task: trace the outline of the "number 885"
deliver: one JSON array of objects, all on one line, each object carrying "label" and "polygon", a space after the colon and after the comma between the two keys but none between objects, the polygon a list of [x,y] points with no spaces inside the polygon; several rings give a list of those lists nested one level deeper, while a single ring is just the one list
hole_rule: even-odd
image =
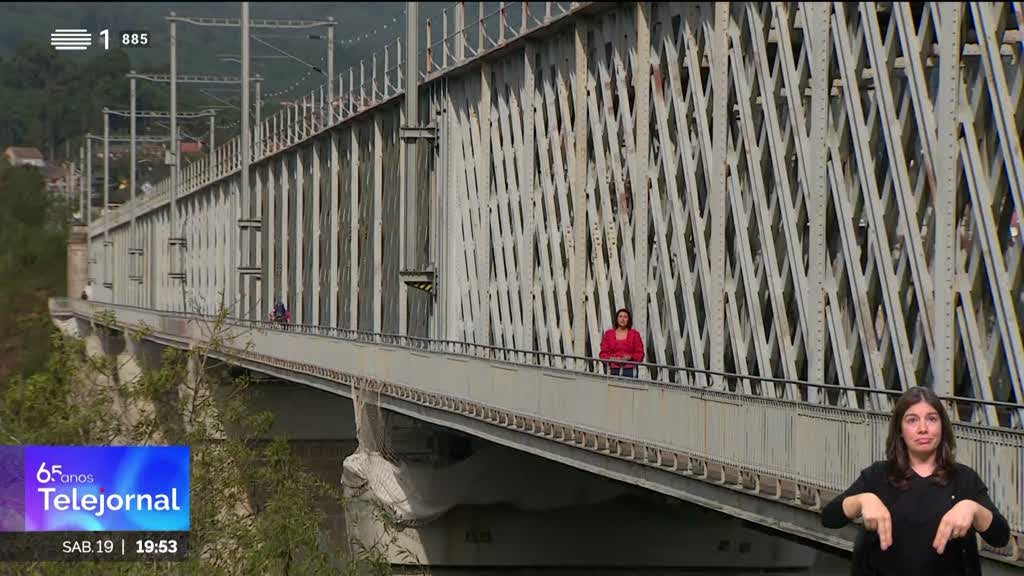
[{"label": "number 885", "polygon": [[122,45],[131,45],[135,46],[148,44],[148,33],[122,33]]}]

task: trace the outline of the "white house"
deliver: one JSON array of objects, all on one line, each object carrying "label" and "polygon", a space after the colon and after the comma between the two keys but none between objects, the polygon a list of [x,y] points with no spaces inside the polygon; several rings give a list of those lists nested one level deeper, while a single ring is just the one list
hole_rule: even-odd
[{"label": "white house", "polygon": [[46,163],[43,155],[36,147],[24,147],[10,146],[5,149],[4,155],[8,162],[13,166],[25,166],[27,165],[41,167],[45,167]]}]

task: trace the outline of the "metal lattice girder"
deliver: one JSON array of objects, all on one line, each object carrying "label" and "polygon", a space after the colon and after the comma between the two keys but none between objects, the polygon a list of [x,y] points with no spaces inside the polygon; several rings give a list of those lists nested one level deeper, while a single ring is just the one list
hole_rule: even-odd
[{"label": "metal lattice girder", "polygon": [[[449,70],[426,83],[423,104],[435,144],[421,146],[418,180],[432,190],[420,194],[415,244],[442,236],[437,261],[436,303],[443,303],[446,338],[520,349],[595,356],[616,308],[630,307],[653,362],[750,375],[747,380],[648,372],[647,377],[734,388],[753,394],[886,411],[891,397],[875,393],[818,393],[796,381],[810,380],[880,391],[927,384],[944,394],[1007,402],[974,410],[956,406],[958,420],[1019,427],[1024,377],[1024,244],[1019,221],[1024,208],[1022,17],[1021,3],[831,3],[735,2],[727,4],[589,4],[544,32]],[[402,182],[402,120],[396,100],[365,107],[325,133],[311,136],[308,117],[294,110],[279,118],[287,144],[255,166],[258,205],[250,217],[267,230],[264,290],[286,300],[298,319],[387,332],[404,323],[430,322],[431,304],[396,308],[401,289],[396,183]],[[204,295],[212,300],[222,287],[227,222],[223,181],[238,174],[222,167],[215,178],[191,172],[189,220],[199,227],[190,252]],[[167,249],[166,206],[143,197],[139,219],[154,251]],[[150,297],[167,303],[166,254],[147,255],[147,276],[162,284]],[[110,227],[122,227],[126,217],[114,213]],[[758,382],[765,377],[789,379],[790,384]],[[349,92],[362,89],[350,75]],[[230,149],[221,159],[233,167]]]}]

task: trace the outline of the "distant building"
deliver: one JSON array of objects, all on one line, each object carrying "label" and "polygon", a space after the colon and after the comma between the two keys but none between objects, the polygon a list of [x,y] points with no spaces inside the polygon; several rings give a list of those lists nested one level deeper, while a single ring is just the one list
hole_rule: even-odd
[{"label": "distant building", "polygon": [[26,147],[10,146],[4,150],[4,156],[12,166],[34,166],[42,168],[46,166],[46,162],[42,153],[36,147]]},{"label": "distant building", "polygon": [[46,182],[46,188],[51,193],[66,193],[68,176],[70,172],[70,166],[48,166],[43,168],[41,172]]}]

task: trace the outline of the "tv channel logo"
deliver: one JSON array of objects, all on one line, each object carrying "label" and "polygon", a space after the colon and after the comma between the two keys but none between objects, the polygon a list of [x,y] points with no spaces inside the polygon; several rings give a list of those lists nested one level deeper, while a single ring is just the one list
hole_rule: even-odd
[{"label": "tv channel logo", "polygon": [[85,29],[56,29],[50,35],[50,40],[51,46],[57,50],[73,50],[77,51],[82,50],[87,50],[92,44],[92,35]]}]

